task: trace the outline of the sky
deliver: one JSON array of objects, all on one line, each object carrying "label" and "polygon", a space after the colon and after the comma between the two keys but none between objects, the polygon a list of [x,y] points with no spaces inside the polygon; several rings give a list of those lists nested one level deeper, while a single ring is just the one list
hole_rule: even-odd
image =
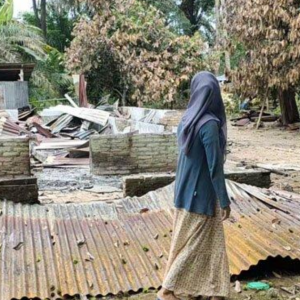
[{"label": "sky", "polygon": [[19,17],[20,13],[27,12],[25,11],[30,11],[32,8],[32,0],[14,0],[14,16],[15,18]]}]

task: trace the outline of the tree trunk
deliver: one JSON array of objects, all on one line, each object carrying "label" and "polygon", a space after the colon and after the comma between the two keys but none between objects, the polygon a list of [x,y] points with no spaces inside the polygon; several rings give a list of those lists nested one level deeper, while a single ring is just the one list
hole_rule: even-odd
[{"label": "tree trunk", "polygon": [[[215,0],[215,11],[216,29],[216,34],[215,41],[216,49],[219,50],[220,50],[220,0]],[[220,72],[220,64],[221,60],[220,55],[217,64],[216,62],[215,69],[215,74],[219,74]]]},{"label": "tree trunk", "polygon": [[[219,18],[222,18],[222,31],[224,37],[223,38],[226,42],[228,39],[228,35],[226,27],[227,25],[227,17],[225,9],[226,5],[225,0],[220,0],[220,3],[221,9],[219,13]],[[224,53],[225,55],[225,73],[229,73],[231,70],[231,65],[230,52],[225,49]],[[223,47],[224,47],[224,43],[222,42],[221,42]]]},{"label": "tree trunk", "polygon": [[47,36],[47,23],[46,25],[47,19],[46,0],[41,0],[40,5],[40,7],[39,8],[36,0],[32,0],[33,5],[33,9],[36,21],[37,26],[42,30],[45,40]]},{"label": "tree trunk", "polygon": [[43,34],[46,40],[47,36],[47,23],[46,25],[47,19],[46,2],[46,0],[41,0],[41,19],[40,17],[41,23],[41,28],[43,32]]},{"label": "tree trunk", "polygon": [[230,54],[229,52],[225,50],[225,72],[226,74],[230,73],[231,69],[231,65]]},{"label": "tree trunk", "polygon": [[38,9],[37,5],[36,0],[33,0],[33,6],[34,14],[36,19],[36,23],[39,28],[41,28],[41,21],[39,17]]},{"label": "tree trunk", "polygon": [[128,89],[126,86],[123,90],[121,101],[123,107],[127,106],[126,105],[126,97]]},{"label": "tree trunk", "polygon": [[278,96],[281,110],[282,117],[282,121],[283,125],[293,124],[291,123],[299,122],[300,119],[295,97],[296,96],[295,89],[281,90],[281,88],[278,92]]}]

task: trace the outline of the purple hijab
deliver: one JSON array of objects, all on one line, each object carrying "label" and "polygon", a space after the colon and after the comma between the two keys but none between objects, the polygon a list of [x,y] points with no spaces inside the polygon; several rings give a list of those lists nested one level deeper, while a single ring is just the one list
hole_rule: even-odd
[{"label": "purple hijab", "polygon": [[179,145],[187,156],[201,127],[210,120],[215,120],[219,123],[220,131],[220,144],[225,157],[226,153],[227,131],[225,110],[222,98],[219,84],[216,78],[212,73],[204,71],[196,74],[193,78],[191,84],[191,97],[186,111],[181,120],[182,131],[179,137]]}]

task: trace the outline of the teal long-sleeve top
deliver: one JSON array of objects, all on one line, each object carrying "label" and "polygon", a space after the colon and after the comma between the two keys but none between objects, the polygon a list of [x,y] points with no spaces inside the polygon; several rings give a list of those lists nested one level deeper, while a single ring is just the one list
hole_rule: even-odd
[{"label": "teal long-sleeve top", "polygon": [[[215,211],[216,201],[219,200],[221,208],[225,208],[229,206],[230,202],[226,188],[224,172],[224,158],[221,150],[219,138],[219,127],[218,122],[214,120],[210,120],[200,128],[197,138],[194,142],[188,155],[185,154],[183,150],[179,149],[179,154],[175,187],[175,207],[196,213],[213,216]],[[182,129],[181,125],[178,126],[178,136]]]}]

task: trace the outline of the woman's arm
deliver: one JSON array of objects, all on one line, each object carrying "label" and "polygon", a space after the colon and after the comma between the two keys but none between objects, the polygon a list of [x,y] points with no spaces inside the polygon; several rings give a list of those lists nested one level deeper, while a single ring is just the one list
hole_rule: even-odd
[{"label": "woman's arm", "polygon": [[228,208],[230,206],[230,202],[226,188],[225,178],[224,173],[224,157],[220,147],[219,134],[219,127],[217,121],[211,120],[206,123],[200,130],[200,136],[205,149],[205,151],[211,179],[215,192],[220,202],[220,205],[222,209]]}]

